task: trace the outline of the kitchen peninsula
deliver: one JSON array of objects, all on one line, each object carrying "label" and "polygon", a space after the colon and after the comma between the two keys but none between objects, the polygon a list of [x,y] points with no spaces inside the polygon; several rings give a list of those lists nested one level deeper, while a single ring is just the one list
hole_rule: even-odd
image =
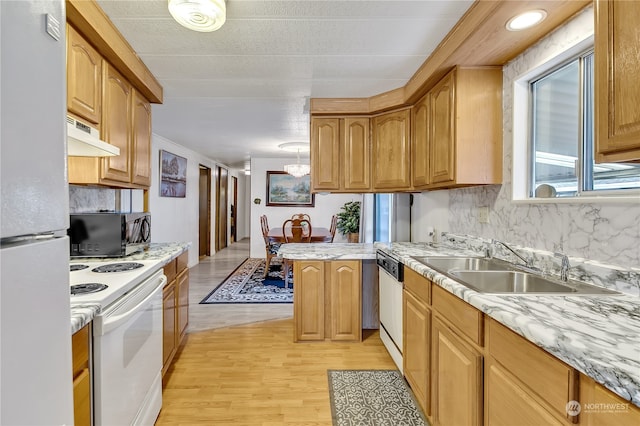
[{"label": "kitchen peninsula", "polygon": [[[434,327],[428,337],[423,356],[427,360],[438,352],[430,346],[438,343],[439,335],[456,340],[458,331],[447,334],[455,322],[443,316],[435,305],[444,301],[451,312],[469,314],[476,324],[470,332],[474,335],[472,344],[464,343],[463,348],[474,347],[478,378],[472,387],[471,404],[476,411],[470,416],[481,416],[483,403],[486,416],[501,415],[500,408],[488,405],[494,399],[484,394],[485,388],[492,392],[503,384],[495,379],[494,366],[502,367],[505,357],[494,353],[501,338],[527,349],[512,356],[527,363],[530,357],[539,356],[544,362],[558,367],[557,371],[568,371],[570,378],[563,376],[565,391],[562,404],[544,400],[546,389],[541,387],[539,403],[548,419],[569,418],[564,405],[572,400],[580,402],[584,408],[606,401],[624,408],[625,421],[638,419],[640,415],[640,322],[637,315],[640,292],[640,274],[637,270],[621,269],[582,259],[570,259],[571,267],[568,272],[571,278],[620,292],[614,295],[515,295],[479,293],[416,260],[414,256],[483,256],[488,242],[477,237],[444,235],[441,244],[412,243],[338,244],[282,245],[279,254],[293,261],[297,288],[304,297],[294,298],[296,333],[311,313],[300,310],[314,305],[317,309],[327,305],[320,300],[327,294],[319,290],[314,294],[321,299],[314,301],[310,299],[309,285],[316,285],[321,278],[335,287],[327,275],[323,275],[317,266],[311,284],[306,282],[306,269],[324,262],[347,259],[374,259],[376,250],[383,251],[405,264],[405,301],[408,280],[420,286],[428,286]],[[526,252],[536,265],[547,274],[559,276],[559,261],[552,253],[518,248],[519,253]],[[596,424],[606,413],[582,412],[580,424]],[[437,407],[437,397],[427,395],[421,404],[427,415]],[[519,260],[506,250],[496,247],[493,255],[516,264]],[[427,379],[427,389],[437,393],[437,383],[430,383],[433,377]],[[537,395],[535,385],[525,381],[526,389]],[[433,375],[437,360],[431,359],[432,364],[425,369]],[[536,399],[527,397],[526,404]],[[405,316],[404,334],[408,326]],[[467,319],[460,326],[469,326]],[[405,336],[405,357],[407,349]]]}]

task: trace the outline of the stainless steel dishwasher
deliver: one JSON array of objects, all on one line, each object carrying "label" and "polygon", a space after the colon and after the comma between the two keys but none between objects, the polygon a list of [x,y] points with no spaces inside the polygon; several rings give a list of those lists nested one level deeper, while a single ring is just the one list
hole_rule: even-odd
[{"label": "stainless steel dishwasher", "polygon": [[402,361],[402,354],[403,342],[402,338],[403,330],[403,306],[402,302],[403,292],[403,271],[404,266],[401,262],[382,251],[378,250],[376,257],[379,270],[379,301],[380,335],[382,341],[400,371],[403,372]]}]

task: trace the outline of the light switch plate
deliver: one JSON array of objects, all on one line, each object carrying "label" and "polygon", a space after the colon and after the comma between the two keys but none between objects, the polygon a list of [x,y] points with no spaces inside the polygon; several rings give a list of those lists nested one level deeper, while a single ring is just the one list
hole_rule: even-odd
[{"label": "light switch plate", "polygon": [[481,206],[483,207],[478,207],[477,214],[479,223],[489,223],[489,208],[486,206]]}]

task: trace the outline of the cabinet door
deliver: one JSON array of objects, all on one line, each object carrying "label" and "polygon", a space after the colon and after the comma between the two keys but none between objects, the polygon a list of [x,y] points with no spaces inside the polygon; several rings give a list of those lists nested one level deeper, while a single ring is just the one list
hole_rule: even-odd
[{"label": "cabinet door", "polygon": [[176,313],[176,281],[174,280],[165,286],[163,290],[163,365],[162,374],[164,376],[170,365],[176,349],[177,334]]},{"label": "cabinet door", "polygon": [[515,424],[522,426],[555,425],[559,426],[567,423],[555,417],[531,396],[520,381],[510,374],[492,359],[484,378],[486,387],[485,402],[486,411],[485,416],[486,424],[493,426],[511,426]]},{"label": "cabinet door", "polygon": [[189,270],[185,269],[178,277],[176,282],[178,306],[177,322],[178,344],[182,341],[188,325],[189,317]]},{"label": "cabinet door", "polygon": [[67,110],[94,124],[99,124],[101,116],[101,106],[102,56],[72,27],[67,24]]},{"label": "cabinet door", "polygon": [[420,188],[430,184],[429,175],[429,147],[428,143],[429,117],[429,99],[428,95],[417,102],[412,109],[412,117],[411,121],[412,129],[411,143],[412,149],[411,156],[413,164],[412,181],[414,188]]},{"label": "cabinet door", "polygon": [[109,143],[116,146],[121,150],[119,156],[103,158],[101,178],[107,180],[129,183],[131,179],[130,160],[131,135],[130,128],[130,114],[132,90],[131,85],[111,66],[107,62],[103,62],[103,99],[102,138]]},{"label": "cabinet door", "polygon": [[635,426],[640,424],[640,408],[629,401],[622,398],[607,389],[581,373],[580,378],[580,396],[581,410],[579,417],[581,425],[590,426]]},{"label": "cabinet door", "polygon": [[343,188],[346,190],[371,190],[371,165],[370,131],[369,118],[345,118],[342,131],[343,137],[343,150],[342,154],[343,160],[343,169],[344,183]]},{"label": "cabinet door", "polygon": [[323,261],[294,261],[294,274],[296,281],[294,295],[294,307],[295,341],[303,341],[324,340],[325,334],[325,316],[324,312],[325,306],[325,270]]},{"label": "cabinet door", "polygon": [[362,337],[362,317],[361,313],[362,309],[361,294],[361,270],[360,261],[356,260],[346,260],[344,261],[333,261],[326,263],[329,269],[330,287],[330,336],[331,340],[353,341],[361,341]]},{"label": "cabinet door", "polygon": [[596,131],[596,162],[640,160],[640,86],[638,82],[637,71],[640,66],[640,57],[638,53],[638,27],[640,23],[640,8],[637,2],[629,1],[615,1],[597,0],[596,7],[595,79]]},{"label": "cabinet door", "polygon": [[430,403],[430,342],[431,314],[427,306],[406,290],[403,293],[403,372],[426,416],[431,416]]},{"label": "cabinet door", "polygon": [[455,117],[454,106],[454,80],[455,74],[452,72],[443,78],[429,93],[430,120],[429,137],[428,141],[430,162],[430,183],[453,182],[455,178],[454,160],[455,152],[455,136],[454,132],[455,125],[454,121]]},{"label": "cabinet door", "polygon": [[313,190],[336,190],[340,189],[340,164],[339,160],[340,150],[340,118],[312,118],[311,123],[311,150],[310,154],[311,162],[311,184]]},{"label": "cabinet door", "polygon": [[141,94],[134,90],[132,100],[132,183],[148,187],[151,183],[151,107],[149,102]]},{"label": "cabinet door", "polygon": [[409,189],[411,184],[410,177],[410,109],[379,115],[373,119],[373,138],[372,143],[374,168],[373,173],[373,189],[395,190]]},{"label": "cabinet door", "polygon": [[432,406],[433,418],[436,425],[450,426],[468,425],[482,425],[482,354],[466,343],[436,316],[434,316],[432,331]]}]

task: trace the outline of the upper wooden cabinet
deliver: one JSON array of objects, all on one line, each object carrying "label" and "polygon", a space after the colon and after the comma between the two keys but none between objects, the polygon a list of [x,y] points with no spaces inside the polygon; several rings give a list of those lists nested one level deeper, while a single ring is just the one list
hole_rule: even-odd
[{"label": "upper wooden cabinet", "polygon": [[370,121],[368,117],[321,118],[313,117],[311,121],[311,143],[312,191],[350,192],[368,192],[371,188],[371,171]]},{"label": "upper wooden cabinet", "polygon": [[413,162],[418,167],[414,173],[414,186],[419,189],[431,189],[484,184],[499,184],[502,180],[502,71],[499,67],[465,68],[457,67],[436,84],[414,110],[418,120],[412,132],[420,139],[413,144],[415,155],[428,155],[428,165],[422,157]]},{"label": "upper wooden cabinet", "polygon": [[638,27],[640,23],[640,8],[636,2],[597,0],[595,14],[595,77],[596,162],[611,162],[640,161],[640,84],[638,84],[637,71],[640,66],[640,55],[638,55]]},{"label": "upper wooden cabinet", "polygon": [[101,115],[102,65],[102,56],[72,27],[67,24],[67,107],[68,111],[96,125],[100,124]]},{"label": "upper wooden cabinet", "polygon": [[131,182],[138,185],[147,186],[151,186],[151,105],[141,94],[134,89],[133,91],[131,113],[132,111],[132,169]]},{"label": "upper wooden cabinet", "polygon": [[311,164],[311,182],[312,190],[340,190],[340,118],[311,118],[311,124],[310,156]]},{"label": "upper wooden cabinet", "polygon": [[411,141],[412,177],[412,183],[414,187],[419,188],[426,187],[430,182],[430,172],[429,163],[430,161],[428,140],[429,120],[429,97],[427,94],[415,104],[411,111],[411,124],[412,128]]},{"label": "upper wooden cabinet", "polygon": [[132,136],[130,131],[132,87],[112,66],[105,62],[103,69],[103,80],[104,84],[103,97],[103,123],[101,135],[104,140],[120,149],[120,154],[117,156],[102,158],[101,180],[128,183],[131,179],[131,142]]},{"label": "upper wooden cabinet", "polygon": [[126,79],[108,63],[104,61],[102,67],[103,71],[102,82],[102,102],[101,139],[120,148],[120,155],[114,157],[94,158],[69,157],[69,182],[73,184],[94,184],[114,187],[135,188],[148,188],[151,183],[151,106],[144,96],[134,89]]},{"label": "upper wooden cabinet", "polygon": [[406,109],[380,115],[373,118],[372,131],[373,189],[377,191],[383,190],[387,192],[409,190],[411,186],[410,161],[410,110]]}]

